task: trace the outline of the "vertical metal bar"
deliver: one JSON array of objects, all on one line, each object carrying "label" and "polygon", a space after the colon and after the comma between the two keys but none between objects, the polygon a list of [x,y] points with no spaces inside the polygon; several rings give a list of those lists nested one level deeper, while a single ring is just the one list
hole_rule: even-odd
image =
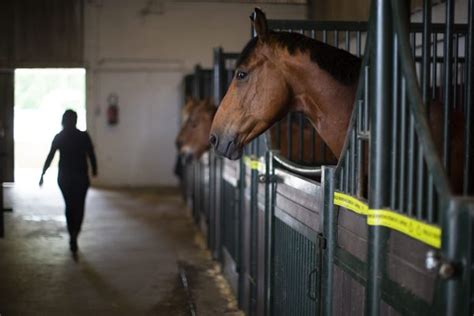
[{"label": "vertical metal bar", "polygon": [[318,137],[320,141],[320,151],[321,163],[322,165],[325,161],[326,155],[326,145],[320,136],[318,134]]},{"label": "vertical metal bar", "polygon": [[327,43],[327,31],[325,30],[323,31],[322,42]]},{"label": "vertical metal bar", "polygon": [[275,129],[276,137],[275,141],[276,145],[276,149],[281,150],[281,121],[280,121],[276,123]]},{"label": "vertical metal bar", "polygon": [[416,157],[415,144],[416,139],[415,138],[415,124],[413,115],[410,112],[408,115],[408,158],[408,170],[407,177],[408,175],[407,192],[407,206],[406,213],[411,216],[414,210],[414,199],[415,177],[415,161]]},{"label": "vertical metal bar", "polygon": [[[344,161],[344,167],[345,175],[343,191],[345,192],[349,192],[349,184],[350,176],[351,176],[349,164],[352,157],[351,154],[351,152],[349,152],[348,155],[345,156]],[[352,150],[352,146],[349,146],[349,150],[351,151]]]},{"label": "vertical metal bar", "polygon": [[471,260],[472,250],[471,238],[472,234],[472,218],[470,215],[474,209],[471,203],[469,211],[467,203],[463,203],[463,199],[453,199],[448,201],[444,201],[442,216],[442,228],[443,232],[442,237],[442,256],[450,265],[454,265],[457,274],[451,278],[442,283],[441,291],[441,295],[444,299],[439,312],[440,315],[466,315],[471,314],[470,307],[471,290],[470,277],[472,270]]},{"label": "vertical metal bar", "polygon": [[299,127],[299,160],[301,164],[304,160],[304,128],[305,118],[303,113],[298,113]]},{"label": "vertical metal bar", "polygon": [[[421,79],[423,101],[426,107],[428,115],[430,110],[430,68],[430,57],[431,33],[432,11],[432,5],[431,0],[424,0],[423,5],[423,28],[422,51],[422,81]],[[418,157],[418,163],[417,167],[418,171],[417,208],[418,212],[422,212],[424,209],[424,186],[427,182],[428,195],[428,209],[427,207],[428,217],[433,210],[429,206],[431,204],[431,200],[433,196],[432,176],[428,176],[428,180],[426,183],[425,174],[424,155],[421,146],[419,146]],[[433,47],[437,44],[433,42]],[[436,65],[436,61],[432,64]]]},{"label": "vertical metal bar", "polygon": [[[363,129],[364,131],[368,131],[369,127],[369,110],[370,106],[372,103],[369,96],[370,94],[370,84],[369,80],[371,76],[370,75],[370,70],[368,66],[365,69],[365,78],[364,97],[365,103],[364,112]],[[370,52],[365,52],[368,53]]]},{"label": "vertical metal bar", "polygon": [[474,136],[474,126],[473,128],[474,112],[473,106],[474,100],[474,77],[472,69],[474,68],[474,0],[469,0],[468,15],[468,32],[465,45],[467,46],[466,63],[468,71],[466,71],[467,80],[466,81],[465,121],[464,138],[464,173],[463,194],[474,194],[474,180],[472,176],[473,172],[474,154],[474,146],[473,142]]},{"label": "vertical metal bar", "polygon": [[[390,161],[389,148],[391,95],[390,97],[391,77],[391,65],[393,58],[393,43],[391,11],[390,2],[382,0],[373,0],[375,23],[375,44],[371,51],[372,68],[371,85],[372,89],[370,95],[372,102],[371,106],[370,147],[371,159],[369,177],[369,209],[379,209],[388,206],[388,180],[386,176],[389,172]],[[368,273],[366,303],[367,314],[371,316],[380,315],[382,281],[386,268],[386,253],[389,230],[381,226],[369,226],[368,261]]]},{"label": "vertical metal bar", "polygon": [[[364,176],[365,178],[364,166],[363,166],[365,159],[363,147],[364,142],[363,142],[362,138],[358,137],[357,140],[358,143],[357,148],[357,163],[356,178],[357,176],[356,189],[356,195],[361,198],[364,191],[363,184],[364,186]],[[361,128],[363,114],[362,116],[364,103],[362,100],[358,100],[358,117],[356,122],[357,126],[357,130],[359,134],[362,134],[362,126]]]},{"label": "vertical metal bar", "polygon": [[338,48],[339,48],[339,33],[336,29],[333,33],[334,35],[334,46]]},{"label": "vertical metal bar", "polygon": [[[433,33],[432,35],[433,39],[433,54],[432,71],[433,75],[432,80],[432,98],[435,99],[437,98],[436,92],[437,84],[437,74],[438,76],[437,67],[437,52],[438,54],[437,47],[437,33]],[[429,114],[429,107],[428,109],[427,108]]]},{"label": "vertical metal bar", "polygon": [[352,129],[351,134],[350,155],[350,181],[349,190],[350,194],[354,195],[355,191],[356,183],[356,162],[358,149],[357,136],[356,138],[357,131]]},{"label": "vertical metal bar", "polygon": [[458,34],[453,34],[454,38],[454,72],[452,85],[453,93],[453,99],[451,107],[453,108],[453,109],[457,107],[458,101],[457,102],[458,94],[457,88],[458,80],[458,75],[459,75],[458,71],[459,57],[458,59],[459,49],[459,38]]},{"label": "vertical metal bar", "polygon": [[333,282],[334,264],[336,244],[337,219],[337,212],[333,204],[333,200],[336,178],[334,174],[334,168],[323,166],[322,171],[323,197],[323,219],[321,222],[323,226],[322,229],[324,235],[326,239],[326,249],[323,253],[322,280],[322,299],[320,305],[321,315],[329,316],[333,315],[332,307],[333,303]]},{"label": "vertical metal bar", "polygon": [[361,32],[359,31],[357,31],[356,36],[356,54],[359,58],[361,55]]},{"label": "vertical metal bar", "polygon": [[[423,28],[422,51],[422,81],[421,79],[423,101],[428,107],[429,100],[430,78],[430,57],[431,52],[430,48],[431,44],[431,34],[432,12],[432,5],[431,0],[424,0],[423,5]],[[433,40],[433,47],[436,47],[436,42]],[[436,65],[436,61],[433,61],[433,64]],[[433,53],[435,50],[433,48]]]},{"label": "vertical metal bar", "polygon": [[225,66],[224,61],[222,57],[223,51],[221,47],[217,48],[214,48],[214,55],[213,78],[214,82],[213,86],[214,104],[219,105],[223,97],[223,93],[225,89],[224,84],[225,70]]},{"label": "vertical metal bar", "polygon": [[350,51],[350,33],[349,31],[345,31],[345,49],[346,51]]},{"label": "vertical metal bar", "polygon": [[450,108],[452,100],[452,62],[453,46],[452,39],[454,19],[454,0],[446,0],[446,25],[444,39],[444,74],[445,72],[444,80],[444,106],[443,135],[443,163],[448,175],[450,174],[450,151],[451,145],[450,140],[451,132],[450,130],[451,114]]},{"label": "vertical metal bar", "polygon": [[435,200],[434,189],[433,178],[431,174],[429,174],[428,177],[428,188],[427,205],[427,209],[428,213],[427,218],[429,223],[435,223],[435,216],[434,211],[435,213],[434,204],[434,198]]},{"label": "vertical metal bar", "polygon": [[398,125],[399,124],[398,119],[400,113],[399,100],[399,68],[398,61],[399,63],[398,48],[398,40],[395,34],[394,38],[393,55],[393,77],[392,82],[393,86],[392,91],[392,119],[393,123],[392,127],[391,144],[391,154],[393,158],[391,162],[390,201],[390,205],[392,209],[396,209],[396,202],[397,196],[398,182],[399,178],[397,176],[399,163],[402,159],[398,152],[398,136],[399,132]]},{"label": "vertical metal bar", "polygon": [[316,143],[315,145],[316,139],[316,131],[312,125],[307,122],[309,124],[311,131],[311,156],[310,160],[313,165],[316,161],[315,153],[316,149]]},{"label": "vertical metal bar", "polygon": [[292,151],[293,143],[292,134],[293,136],[292,129],[292,119],[293,113],[291,112],[287,114],[287,135],[288,153],[288,159],[291,160],[292,160]]},{"label": "vertical metal bar", "polygon": [[274,269],[273,261],[274,253],[274,213],[275,183],[271,180],[274,176],[273,159],[273,151],[267,151],[265,169],[266,177],[265,188],[266,192],[265,197],[265,225],[266,223],[265,232],[265,285],[265,315],[269,316],[273,315],[272,307],[273,287],[273,279],[272,277]]}]

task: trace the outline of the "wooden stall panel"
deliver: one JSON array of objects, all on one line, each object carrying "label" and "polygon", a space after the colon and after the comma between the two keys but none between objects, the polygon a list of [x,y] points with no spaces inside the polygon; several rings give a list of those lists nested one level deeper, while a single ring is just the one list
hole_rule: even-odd
[{"label": "wooden stall panel", "polygon": [[365,263],[367,256],[367,239],[368,229],[366,217],[340,207],[339,211],[337,227],[338,234],[337,235],[337,246],[343,249]]},{"label": "wooden stall panel", "polygon": [[335,264],[334,269],[333,308],[333,315],[349,315],[353,316],[364,315],[365,305],[365,287],[358,282],[347,272]]}]

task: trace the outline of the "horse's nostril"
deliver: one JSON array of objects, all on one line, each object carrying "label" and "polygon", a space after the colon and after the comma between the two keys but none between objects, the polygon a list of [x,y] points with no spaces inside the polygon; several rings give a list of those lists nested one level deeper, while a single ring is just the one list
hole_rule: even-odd
[{"label": "horse's nostril", "polygon": [[213,134],[211,134],[209,138],[209,141],[211,145],[215,147],[217,144],[217,140],[218,142],[217,136]]}]

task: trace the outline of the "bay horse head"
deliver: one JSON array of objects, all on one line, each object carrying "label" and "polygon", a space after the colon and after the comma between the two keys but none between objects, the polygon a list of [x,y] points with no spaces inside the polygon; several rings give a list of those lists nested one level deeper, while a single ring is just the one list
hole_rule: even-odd
[{"label": "bay horse head", "polygon": [[178,140],[180,145],[180,153],[186,156],[191,156],[198,159],[209,149],[209,134],[213,118],[216,111],[216,108],[210,100],[206,99],[193,106],[188,116],[186,121],[182,127],[178,136]]},{"label": "bay horse head", "polygon": [[338,157],[343,144],[354,101],[360,63],[359,59],[349,53],[297,33],[275,32],[269,30],[265,14],[258,8],[251,17],[256,36],[244,48],[236,64],[235,75],[216,113],[212,126],[209,141],[218,154],[234,160],[241,157],[244,146],[285,116],[290,111],[300,111],[305,114],[334,154]]},{"label": "bay horse head", "polygon": [[183,128],[185,125],[193,108],[195,108],[199,103],[200,102],[192,97],[188,96],[186,100],[185,104],[181,110],[181,127],[175,140],[175,145],[179,152],[181,149],[183,140],[182,139]]}]

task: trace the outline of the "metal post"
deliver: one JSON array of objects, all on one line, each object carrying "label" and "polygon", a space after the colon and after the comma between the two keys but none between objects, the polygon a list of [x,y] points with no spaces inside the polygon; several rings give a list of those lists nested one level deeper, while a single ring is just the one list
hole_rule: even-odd
[{"label": "metal post", "polygon": [[200,65],[196,65],[195,68],[193,84],[193,97],[196,99],[201,99],[202,97],[202,92],[201,94],[202,88],[202,69]]},{"label": "metal post", "polygon": [[214,48],[214,55],[213,78],[214,82],[213,86],[213,90],[214,103],[218,106],[223,97],[225,89],[224,85],[225,83],[225,66],[223,58],[223,50],[220,46],[219,48]]},{"label": "metal post", "polygon": [[[444,262],[440,270],[444,267],[454,272],[447,279],[443,280],[441,295],[443,302],[439,305],[441,309],[439,315],[468,315],[470,310],[470,285],[471,279],[470,275],[472,270],[471,261],[471,253],[472,249],[471,238],[472,231],[471,227],[472,223],[472,216],[474,208],[472,204],[472,200],[452,199],[446,199],[443,204],[442,221],[443,225],[442,244],[442,257]],[[469,213],[469,206],[471,210]]]},{"label": "metal post", "polygon": [[332,301],[333,299],[332,294],[335,251],[337,241],[336,238],[336,224],[336,211],[333,202],[333,198],[336,178],[334,174],[336,169],[324,166],[322,168],[322,173],[323,199],[323,216],[322,220],[323,226],[322,230],[323,234],[326,239],[326,248],[324,252],[323,258],[322,275],[321,279],[322,285],[321,293],[322,299],[320,305],[321,315],[332,316]]},{"label": "metal post", "polygon": [[454,0],[446,0],[446,27],[444,37],[444,70],[445,74],[444,79],[444,102],[443,106],[444,110],[443,131],[443,163],[448,175],[450,174],[450,145],[451,141],[450,139],[451,135],[450,126],[451,116],[452,88],[452,65],[453,45],[452,41],[454,18]]},{"label": "metal post", "polygon": [[[370,50],[371,66],[371,107],[370,120],[371,125],[370,138],[370,152],[371,162],[369,168],[369,209],[378,209],[388,206],[389,178],[385,175],[389,174],[390,160],[390,151],[389,140],[390,122],[392,70],[391,66],[393,59],[393,40],[391,11],[390,2],[382,0],[374,0],[372,4],[374,9],[375,27],[375,45]],[[369,226],[368,261],[368,273],[366,303],[366,311],[368,315],[380,315],[380,311],[382,288],[382,281],[386,268],[387,243],[389,232],[387,228],[379,226]]]},{"label": "metal post", "polygon": [[274,202],[275,194],[274,196],[275,184],[273,180],[274,175],[273,160],[273,152],[268,150],[266,154],[265,187],[266,192],[265,197],[265,225],[266,223],[265,232],[265,311],[265,315],[269,316],[273,315],[272,304],[273,274],[274,236]]},{"label": "metal post", "polygon": [[463,192],[465,195],[474,193],[474,179],[470,176],[474,167],[474,147],[473,143],[474,139],[474,126],[473,128],[474,112],[473,106],[474,100],[474,75],[472,70],[474,66],[474,0],[469,0],[468,17],[468,31],[466,47],[467,47],[466,62],[468,71],[467,71],[466,94],[465,122],[464,145],[465,158],[464,159],[464,177]]}]

